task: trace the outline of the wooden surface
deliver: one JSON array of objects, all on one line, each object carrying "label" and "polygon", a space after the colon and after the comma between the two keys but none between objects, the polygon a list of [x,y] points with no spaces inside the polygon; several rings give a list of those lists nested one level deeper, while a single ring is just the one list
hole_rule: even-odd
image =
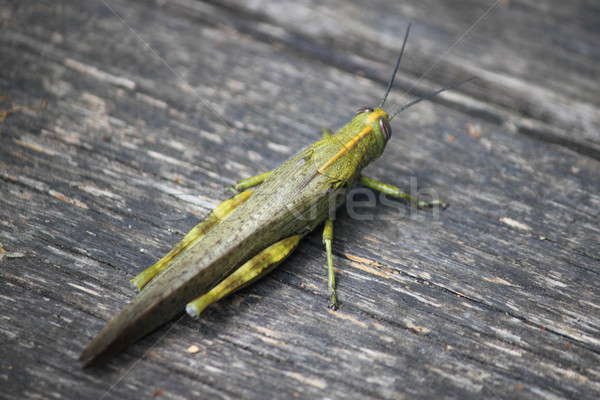
[{"label": "wooden surface", "polygon": [[[60,1],[1,2],[0,88],[1,110],[49,103],[44,111],[23,109],[7,116],[0,126],[0,397],[5,398],[290,398],[561,398],[596,399],[600,394],[600,246],[599,242],[600,94],[600,8],[595,0],[555,1],[492,1],[250,1]],[[368,218],[359,222],[343,209],[338,216],[334,246],[341,310],[327,310],[325,259],[319,232],[314,232],[282,266],[267,278],[212,307],[197,322],[185,316],[144,339],[103,366],[82,370],[76,359],[87,342],[134,294],[127,281],[163,254],[210,209],[228,196],[225,188],[238,179],[273,168],[319,136],[323,127],[338,128],[361,106],[378,104],[409,21],[415,25],[389,107],[458,79],[474,75],[480,80],[410,109],[392,122],[394,133],[383,157],[367,169],[370,175],[409,190],[412,181],[423,192],[435,192],[452,204],[444,212],[416,211],[398,201],[360,209]]]}]

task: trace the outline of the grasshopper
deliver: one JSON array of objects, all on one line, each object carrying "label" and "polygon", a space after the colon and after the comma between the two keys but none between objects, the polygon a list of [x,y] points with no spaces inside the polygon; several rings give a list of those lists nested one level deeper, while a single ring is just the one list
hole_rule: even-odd
[{"label": "grasshopper", "polygon": [[392,134],[390,120],[399,112],[420,101],[462,84],[466,81],[440,89],[429,96],[419,98],[401,107],[391,116],[382,108],[390,92],[403,55],[410,29],[410,24],[405,34],[400,54],[381,103],[375,108],[366,107],[359,109],[351,120],[334,134],[326,130],[322,138],[290,158],[275,170],[239,181],[233,188],[240,193],[220,204],[205,219],[196,226],[163,258],[131,280],[132,285],[141,292],[115,316],[89,344],[80,356],[80,360],[86,365],[116,352],[169,321],[184,310],[193,317],[198,317],[207,306],[263,276],[282,262],[298,245],[302,237],[324,222],[323,239],[326,251],[330,308],[338,308],[333,262],[333,220],[335,209],[345,201],[346,192],[357,183],[395,198],[406,200],[420,207],[445,206],[441,201],[427,202],[413,198],[396,187],[362,175],[361,170],[381,155]]}]

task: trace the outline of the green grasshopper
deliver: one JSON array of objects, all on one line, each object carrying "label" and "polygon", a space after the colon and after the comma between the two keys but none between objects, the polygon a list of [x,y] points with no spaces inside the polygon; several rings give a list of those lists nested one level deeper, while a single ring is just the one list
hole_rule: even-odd
[{"label": "green grasshopper", "polygon": [[345,201],[346,192],[357,183],[395,198],[406,200],[420,207],[445,206],[438,201],[428,203],[414,198],[395,187],[362,175],[361,170],[381,155],[392,133],[390,121],[397,113],[420,101],[462,84],[466,81],[440,89],[429,96],[419,98],[399,108],[391,117],[382,108],[391,89],[402,58],[410,29],[409,25],[392,75],[380,105],[375,108],[361,108],[351,120],[334,134],[325,130],[323,137],[295,155],[276,169],[238,182],[233,188],[240,193],[218,205],[206,219],[193,228],[174,248],[155,264],[132,279],[131,284],[142,292],[114,317],[83,351],[79,359],[87,365],[102,357],[112,354],[171,320],[184,309],[193,317],[198,317],[207,306],[263,276],[280,264],[298,245],[302,237],[324,222],[323,239],[326,251],[330,308],[338,308],[332,251],[334,210]]}]

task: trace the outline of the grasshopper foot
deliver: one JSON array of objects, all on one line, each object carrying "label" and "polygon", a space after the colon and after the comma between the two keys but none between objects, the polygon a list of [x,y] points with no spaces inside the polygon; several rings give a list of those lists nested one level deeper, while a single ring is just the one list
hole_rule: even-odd
[{"label": "grasshopper foot", "polygon": [[421,209],[437,207],[439,207],[443,209],[445,209],[450,205],[447,203],[443,202],[439,200],[435,200],[430,202],[419,200],[417,203],[417,207]]},{"label": "grasshopper foot", "polygon": [[225,190],[230,193],[236,194],[240,192],[240,189],[239,189],[237,184],[232,184],[234,185],[227,186]]},{"label": "grasshopper foot", "polygon": [[339,309],[339,305],[337,300],[337,296],[333,292],[330,296],[330,302],[328,308],[334,311],[336,311]]}]

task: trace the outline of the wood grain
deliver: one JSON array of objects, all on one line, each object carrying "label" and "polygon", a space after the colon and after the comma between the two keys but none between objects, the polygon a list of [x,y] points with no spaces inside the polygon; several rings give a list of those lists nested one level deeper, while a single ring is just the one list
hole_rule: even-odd
[{"label": "wood grain", "polygon": [[[381,0],[376,2],[319,1],[62,1],[54,2],[7,2],[0,4],[0,93],[2,110],[48,102],[45,111],[22,110],[7,116],[0,126],[0,384],[4,398],[257,398],[563,398],[596,399],[600,393],[599,243],[600,91],[599,7],[594,1],[499,1],[446,2]],[[183,317],[144,339],[104,366],[83,370],[75,359],[92,336],[134,295],[127,281],[163,254],[209,210],[229,195],[224,188],[241,178],[271,169],[320,136],[322,127],[338,128],[361,106],[378,103],[410,20],[414,27],[390,106],[472,74],[480,80],[402,113],[392,124],[394,133],[383,157],[367,169],[370,175],[403,188],[438,194],[452,205],[441,213],[411,210],[406,204],[378,198],[373,206],[364,190],[355,194],[362,207],[339,210],[334,245],[341,310],[327,310],[325,259],[319,232],[313,233],[281,267],[267,278],[210,308],[199,321]],[[469,29],[488,10],[486,17]]]}]

